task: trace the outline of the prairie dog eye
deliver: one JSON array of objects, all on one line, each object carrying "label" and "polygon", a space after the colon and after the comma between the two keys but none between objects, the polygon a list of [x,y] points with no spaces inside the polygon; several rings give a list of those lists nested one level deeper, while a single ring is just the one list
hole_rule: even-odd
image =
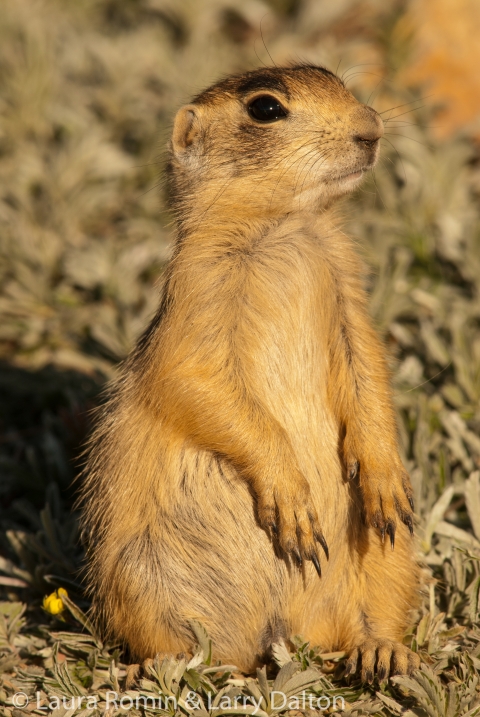
[{"label": "prairie dog eye", "polygon": [[248,104],[247,109],[250,116],[254,119],[261,122],[274,122],[287,116],[287,112],[276,98],[270,95],[261,95]]}]

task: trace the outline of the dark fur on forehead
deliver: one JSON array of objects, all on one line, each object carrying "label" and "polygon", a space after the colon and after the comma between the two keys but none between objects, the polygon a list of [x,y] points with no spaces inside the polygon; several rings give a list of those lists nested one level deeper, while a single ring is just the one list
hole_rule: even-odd
[{"label": "dark fur on forehead", "polygon": [[237,85],[237,92],[241,95],[246,95],[257,90],[266,90],[279,91],[289,98],[289,93],[288,88],[281,76],[278,75],[266,70],[249,73],[241,79]]},{"label": "dark fur on forehead", "polygon": [[204,104],[214,103],[217,98],[226,94],[235,97],[241,97],[258,90],[279,91],[289,99],[290,93],[286,80],[290,79],[294,81],[302,78],[314,80],[320,76],[332,78],[343,87],[343,82],[333,73],[325,68],[313,65],[301,64],[286,67],[264,68],[240,74],[230,76],[216,83],[202,92],[193,99],[193,103]]}]

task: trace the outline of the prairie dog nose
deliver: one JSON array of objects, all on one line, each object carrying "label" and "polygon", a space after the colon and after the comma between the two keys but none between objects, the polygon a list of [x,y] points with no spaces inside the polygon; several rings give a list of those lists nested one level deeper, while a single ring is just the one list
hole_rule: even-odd
[{"label": "prairie dog nose", "polygon": [[354,141],[368,149],[371,149],[375,147],[379,139],[379,137],[378,137],[371,139],[355,135],[357,136],[354,136]]},{"label": "prairie dog nose", "polygon": [[356,107],[351,116],[351,120],[353,125],[353,137],[354,141],[368,148],[373,148],[378,141],[384,134],[384,128],[382,120],[376,111],[372,108],[365,105],[361,105]]}]

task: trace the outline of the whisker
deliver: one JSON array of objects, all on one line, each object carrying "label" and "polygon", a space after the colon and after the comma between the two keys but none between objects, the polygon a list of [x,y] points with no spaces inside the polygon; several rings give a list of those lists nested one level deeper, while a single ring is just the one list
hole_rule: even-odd
[{"label": "whisker", "polygon": [[262,17],[260,21],[260,33],[262,41],[263,44],[268,56],[275,67],[277,67],[277,66],[272,57],[267,47],[264,39],[262,27],[262,23],[264,19],[268,14],[269,13],[265,13]]},{"label": "whisker", "polygon": [[166,183],[166,179],[162,178],[160,182],[157,183],[139,195],[137,196],[141,197],[145,196],[148,193],[157,188],[165,185]]},{"label": "whisker", "polygon": [[367,100],[367,101],[365,104],[369,105],[372,97],[379,86],[382,82],[383,81],[383,77],[375,86]]},{"label": "whisker", "polygon": [[[330,147],[327,147],[327,150],[314,159],[313,165],[302,168],[306,170],[304,180],[303,180],[300,193],[303,192],[303,188],[309,172],[313,172],[313,171],[319,162],[324,162],[330,157],[334,150],[334,146]],[[295,193],[297,190],[298,182],[295,186]]]},{"label": "whisker", "polygon": [[401,104],[385,110],[379,113],[381,115],[394,110],[408,105],[411,104],[428,99],[428,98],[433,96],[433,94],[431,94],[420,98]]},{"label": "whisker", "polygon": [[404,120],[400,120],[396,125],[391,125],[389,124],[389,120],[384,120],[384,125],[390,127],[398,128],[412,126],[418,126],[418,122],[409,122]]},{"label": "whisker", "polygon": [[401,138],[407,139],[429,149],[433,149],[432,145],[425,143],[403,134],[394,133],[390,132],[385,132],[384,136],[385,138],[385,135],[403,137]]},{"label": "whisker", "polygon": [[[274,188],[272,192],[270,203],[269,207],[271,207],[273,200],[274,195],[277,189],[280,182],[287,171],[294,165],[296,160],[294,160],[291,164],[286,167],[280,175]],[[289,159],[293,155],[297,153],[300,148],[300,150],[309,145],[311,140],[308,140],[298,148],[289,153],[285,159]]]},{"label": "whisker", "polygon": [[391,157],[386,156],[382,156],[379,158],[379,162],[382,162],[389,161],[395,169],[395,164],[391,158]]},{"label": "whisker", "polygon": [[426,129],[439,129],[444,125],[420,125],[416,122],[410,122],[402,121],[395,125],[388,125],[385,121],[385,125],[389,129],[405,129],[409,127],[420,127]]},{"label": "whisker", "polygon": [[355,69],[362,66],[379,66],[382,64],[380,63],[360,63],[346,69],[344,73],[342,75],[340,79],[344,81],[345,76],[350,72]]},{"label": "whisker", "polygon": [[258,38],[254,38],[253,49],[258,61],[262,65],[266,68],[268,68],[268,66],[260,57],[256,49],[256,43]]},{"label": "whisker", "polygon": [[[300,195],[303,191],[303,189],[309,173],[309,171],[313,171],[314,168],[320,159],[325,160],[328,153],[328,152],[321,155],[315,152],[311,152],[310,155],[312,155],[311,158],[306,161],[303,167],[300,167],[298,174],[304,171],[304,177],[301,186],[300,191]],[[297,193],[298,182],[296,180],[294,193]],[[311,163],[313,158],[313,166]]]},{"label": "whisker", "polygon": [[452,365],[453,361],[450,361],[447,365],[443,367],[440,371],[430,378],[426,380],[422,383],[414,387],[403,392],[404,393],[408,393],[417,389],[432,381],[440,375],[445,371]]},{"label": "whisker", "polygon": [[383,207],[388,214],[391,215],[390,211],[387,207],[379,191],[377,183],[374,169],[372,169],[372,176],[376,191],[377,195],[382,203]]},{"label": "whisker", "polygon": [[411,112],[414,112],[419,110],[425,107],[427,105],[421,105],[418,107],[416,107],[399,114],[392,117],[386,118],[388,119],[383,121],[386,122],[394,120]]},{"label": "whisker", "polygon": [[385,137],[383,137],[383,139],[390,144],[393,149],[394,149],[398,156],[403,170],[405,182],[407,185],[407,178],[405,169],[402,158],[400,154],[392,142],[391,142]]},{"label": "whisker", "polygon": [[[368,72],[362,71],[360,71],[349,75],[348,79],[344,82],[345,86],[347,86],[347,83],[356,76],[362,74],[366,74],[371,75],[375,77],[379,77],[379,75],[375,73]],[[384,77],[380,78],[383,79],[383,78]]]}]

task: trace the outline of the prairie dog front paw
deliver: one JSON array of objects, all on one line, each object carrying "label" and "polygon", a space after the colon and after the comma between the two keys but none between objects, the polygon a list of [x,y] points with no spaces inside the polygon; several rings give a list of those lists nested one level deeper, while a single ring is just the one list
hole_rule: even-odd
[{"label": "prairie dog front paw", "polygon": [[269,530],[277,539],[282,549],[294,558],[298,565],[302,565],[303,560],[311,560],[319,576],[321,576],[321,566],[317,548],[317,543],[321,545],[328,560],[329,555],[328,549],[311,496],[309,485],[301,473],[297,472],[294,476],[290,476],[283,483],[277,480],[270,484],[255,487],[257,495],[259,520],[263,528]]}]

